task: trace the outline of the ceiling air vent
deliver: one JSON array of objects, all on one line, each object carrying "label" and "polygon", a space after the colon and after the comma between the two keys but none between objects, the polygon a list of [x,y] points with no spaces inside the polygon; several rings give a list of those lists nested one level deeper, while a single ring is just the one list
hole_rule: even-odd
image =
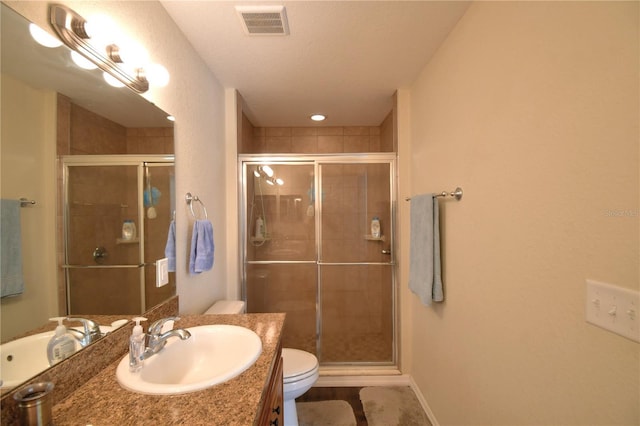
[{"label": "ceiling air vent", "polygon": [[236,10],[241,20],[244,31],[249,35],[289,35],[289,30],[287,20],[285,6],[236,6]]}]

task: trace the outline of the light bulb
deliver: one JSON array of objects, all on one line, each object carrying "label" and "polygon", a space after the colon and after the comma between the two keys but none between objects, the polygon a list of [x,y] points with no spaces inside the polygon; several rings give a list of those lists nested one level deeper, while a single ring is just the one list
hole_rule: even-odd
[{"label": "light bulb", "polygon": [[133,41],[120,41],[117,43],[118,49],[118,55],[123,63],[128,67],[135,68],[142,68],[149,62],[149,55],[146,49],[138,43]]},{"label": "light bulb", "polygon": [[270,179],[266,179],[266,183],[273,186],[274,184],[273,180],[269,178]]},{"label": "light bulb", "polygon": [[261,177],[260,176],[260,171],[259,173],[258,169],[257,169],[253,171],[254,176],[257,178]]},{"label": "light bulb", "polygon": [[104,71],[103,76],[104,80],[110,85],[117,88],[124,87],[125,85],[117,79],[111,75],[105,72]]},{"label": "light bulb", "polygon": [[118,34],[119,32],[114,22],[107,15],[94,15],[85,22],[84,27],[85,32],[89,36],[91,44],[103,52],[107,45],[111,44],[114,34]]},{"label": "light bulb", "polygon": [[322,114],[314,114],[310,116],[310,119],[314,121],[321,122],[319,121],[324,121],[326,118],[326,116]]},{"label": "light bulb", "polygon": [[89,70],[92,70],[97,68],[97,66],[92,62],[80,54],[74,51],[71,51],[71,57],[73,61],[78,67]]},{"label": "light bulb", "polygon": [[174,122],[175,122],[175,117],[171,115],[169,115],[168,117],[167,115],[167,120]]},{"label": "light bulb", "polygon": [[261,167],[263,168],[262,169],[268,177],[272,177],[274,174],[274,173],[270,166],[266,165]]},{"label": "light bulb", "polygon": [[55,48],[61,46],[62,42],[58,39],[45,31],[34,23],[30,23],[29,27],[29,31],[32,37],[36,42],[45,47],[51,48]]},{"label": "light bulb", "polygon": [[280,178],[276,178],[275,181],[278,185],[282,186],[284,183],[284,181]]},{"label": "light bulb", "polygon": [[145,66],[145,71],[146,77],[150,84],[155,86],[162,87],[166,86],[168,84],[170,79],[170,75],[167,69],[163,65],[152,63]]}]

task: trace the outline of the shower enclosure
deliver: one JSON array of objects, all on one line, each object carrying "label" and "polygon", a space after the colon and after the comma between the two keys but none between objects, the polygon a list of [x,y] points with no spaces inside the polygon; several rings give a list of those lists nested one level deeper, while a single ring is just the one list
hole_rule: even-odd
[{"label": "shower enclosure", "polygon": [[[286,312],[287,316],[283,338],[283,346],[301,349],[316,354],[323,366],[360,365],[374,365],[387,366],[396,364],[395,292],[395,266],[392,248],[394,240],[395,157],[387,154],[370,154],[359,156],[240,157],[242,175],[243,225],[242,236],[243,292],[249,312]],[[379,237],[371,235],[371,219],[379,217],[382,232]]]},{"label": "shower enclosure", "polygon": [[[169,283],[161,287],[156,286],[156,260],[166,257],[164,253],[169,226],[175,209],[174,184],[174,156],[142,155],[94,155],[80,156],[62,156],[64,197],[63,224],[67,309],[69,315],[88,314],[139,314],[175,294],[175,273],[169,273]],[[123,239],[123,224],[124,220],[132,220],[136,228],[135,238]]]}]

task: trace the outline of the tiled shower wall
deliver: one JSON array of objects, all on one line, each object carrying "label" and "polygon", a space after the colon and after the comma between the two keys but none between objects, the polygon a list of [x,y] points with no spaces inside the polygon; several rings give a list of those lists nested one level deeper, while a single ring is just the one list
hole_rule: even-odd
[{"label": "tiled shower wall", "polygon": [[394,152],[393,123],[393,117],[391,112],[379,126],[316,127],[254,127],[243,114],[242,119],[242,135],[240,139],[238,152],[242,154],[258,154],[267,153],[271,154],[286,153],[309,154],[357,153],[372,152]]}]

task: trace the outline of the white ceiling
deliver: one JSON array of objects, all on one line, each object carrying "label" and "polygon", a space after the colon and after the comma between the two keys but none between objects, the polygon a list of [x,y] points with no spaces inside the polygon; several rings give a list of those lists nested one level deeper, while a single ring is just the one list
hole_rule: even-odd
[{"label": "white ceiling", "polygon": [[[409,87],[466,10],[470,2],[456,1],[260,1],[188,1],[160,0],[164,7],[224,87],[238,89],[246,103],[247,115],[255,126],[303,126],[316,125],[307,118],[318,111],[329,116],[323,125],[332,126],[362,125],[378,126],[392,108],[392,96],[397,89]],[[285,5],[290,31],[289,36],[247,36],[243,31],[235,5]]]}]

